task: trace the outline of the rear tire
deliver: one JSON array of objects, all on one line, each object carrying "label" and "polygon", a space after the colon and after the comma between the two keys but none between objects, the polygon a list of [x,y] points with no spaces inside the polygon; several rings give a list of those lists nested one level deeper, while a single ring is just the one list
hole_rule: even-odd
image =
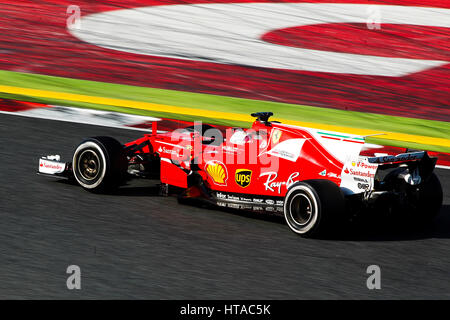
[{"label": "rear tire", "polygon": [[75,179],[84,189],[94,192],[101,192],[110,191],[119,186],[125,179],[127,168],[127,159],[124,153],[123,145],[113,138],[109,137],[100,136],[86,139],[78,146],[74,152],[72,166]]},{"label": "rear tire", "polygon": [[443,199],[443,194],[442,187],[438,178],[434,172],[429,177],[418,186],[418,190],[415,197],[415,204],[412,210],[412,225],[422,225],[430,222],[437,216],[440,211],[442,205]]},{"label": "rear tire", "polygon": [[315,180],[308,180],[296,183],[290,187],[285,197],[284,206],[284,213],[286,221],[292,231],[304,237],[323,235],[335,225],[333,222],[342,222],[343,213],[345,208],[344,196],[340,188],[334,183],[328,180],[317,179]]}]

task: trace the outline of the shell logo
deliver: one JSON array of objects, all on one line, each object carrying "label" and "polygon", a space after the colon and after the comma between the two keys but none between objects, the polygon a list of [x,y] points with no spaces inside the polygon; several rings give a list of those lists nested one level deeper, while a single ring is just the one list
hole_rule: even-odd
[{"label": "shell logo", "polygon": [[227,185],[228,174],[225,166],[222,162],[215,160],[207,162],[206,167],[206,171],[208,174],[212,179],[215,184],[225,186]]}]

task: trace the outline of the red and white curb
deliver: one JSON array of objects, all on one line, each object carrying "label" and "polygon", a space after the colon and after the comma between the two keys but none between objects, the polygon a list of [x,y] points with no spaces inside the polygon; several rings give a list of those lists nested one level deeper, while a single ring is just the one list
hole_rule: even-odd
[{"label": "red and white curb", "polygon": [[[220,3],[161,5],[109,11],[88,15],[81,18],[82,28],[73,28],[72,34],[85,42],[106,48],[147,55],[201,61],[213,61],[235,65],[243,65],[266,68],[332,73],[398,77],[444,66],[448,62],[435,59],[417,59],[355,54],[312,49],[296,46],[282,46],[262,40],[261,36],[273,31],[295,27],[299,28],[319,24],[367,23],[371,11],[375,10],[366,4],[344,3],[247,3]],[[409,25],[413,16],[415,25],[449,28],[448,9],[407,6],[380,5],[375,8],[380,16],[382,11],[383,24]],[[201,44],[203,43],[214,43],[213,48]],[[249,23],[252,19],[257,22]]]},{"label": "red and white curb", "polygon": [[12,100],[0,99],[0,113],[11,114],[19,116],[43,119],[77,123],[115,128],[136,130],[149,132],[151,129],[151,122],[156,121],[160,121],[161,119],[153,117],[134,115],[116,112],[62,106],[58,106],[18,101]]}]

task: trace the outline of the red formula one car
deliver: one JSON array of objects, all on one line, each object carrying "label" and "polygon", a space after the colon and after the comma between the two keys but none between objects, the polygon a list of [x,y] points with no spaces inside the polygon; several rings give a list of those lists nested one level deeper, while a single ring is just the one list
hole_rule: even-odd
[{"label": "red formula one car", "polygon": [[58,156],[41,157],[39,164],[39,173],[73,179],[85,189],[97,192],[106,191],[125,183],[130,178],[160,179],[160,194],[167,195],[170,189],[179,190],[179,202],[202,202],[225,207],[284,215],[287,224],[295,233],[305,236],[310,236],[336,227],[339,222],[353,218],[370,211],[387,217],[403,214],[406,219],[422,223],[434,217],[439,211],[442,204],[442,190],[439,180],[433,172],[437,159],[429,157],[425,151],[413,151],[397,155],[368,157],[359,155],[364,143],[364,137],[316,129],[293,126],[269,120],[272,112],[262,112],[251,115],[257,118],[250,129],[230,128],[223,132],[212,126],[198,124],[171,132],[157,133],[157,122],[153,122],[152,133],[124,145],[109,137],[95,137],[86,139],[76,148],[71,162],[61,162]]}]

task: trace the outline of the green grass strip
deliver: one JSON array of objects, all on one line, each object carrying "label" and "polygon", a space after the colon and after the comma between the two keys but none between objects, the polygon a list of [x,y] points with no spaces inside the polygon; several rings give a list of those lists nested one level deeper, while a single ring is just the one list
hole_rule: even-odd
[{"label": "green grass strip", "polygon": [[[0,84],[4,85],[79,94],[130,100],[201,109],[205,110],[205,117],[200,119],[183,115],[166,114],[163,109],[159,112],[141,110],[112,106],[108,106],[51,99],[40,99],[24,96],[0,93],[0,97],[21,99],[25,101],[33,101],[51,104],[56,104],[137,114],[172,118],[189,121],[201,120],[216,124],[235,126],[248,126],[249,123],[208,118],[207,114],[208,110],[246,114],[258,111],[272,111],[277,118],[281,118],[316,123],[393,132],[448,139],[450,135],[450,122],[384,115],[380,114],[349,111],[275,102],[179,91],[115,84],[34,74],[23,73],[0,70]],[[450,148],[387,140],[379,137],[368,137],[367,142],[386,144],[405,147],[419,147],[423,149],[445,152],[450,152]]]}]

